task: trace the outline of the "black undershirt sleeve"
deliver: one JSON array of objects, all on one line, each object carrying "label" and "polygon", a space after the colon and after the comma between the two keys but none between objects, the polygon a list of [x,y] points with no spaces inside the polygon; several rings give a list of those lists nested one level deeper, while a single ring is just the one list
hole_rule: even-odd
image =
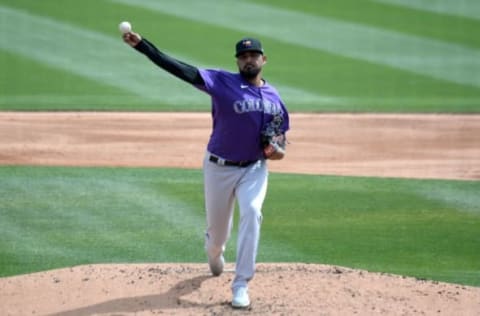
[{"label": "black undershirt sleeve", "polygon": [[148,57],[150,60],[163,69],[177,77],[191,84],[196,85],[204,85],[204,81],[200,74],[199,70],[195,67],[175,59],[158,50],[154,45],[145,39],[142,39],[134,48]]}]

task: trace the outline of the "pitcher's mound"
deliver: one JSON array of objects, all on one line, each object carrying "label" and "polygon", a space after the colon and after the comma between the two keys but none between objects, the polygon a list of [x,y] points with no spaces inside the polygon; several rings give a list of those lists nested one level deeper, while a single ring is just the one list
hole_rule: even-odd
[{"label": "pitcher's mound", "polygon": [[230,307],[231,293],[230,288],[234,267],[227,264],[225,273],[218,277],[211,277],[206,264],[140,264],[116,265],[110,264],[81,266],[0,279],[0,301],[3,315],[242,315],[453,315],[480,315],[480,288],[437,282],[419,280],[411,278],[316,264],[258,264],[256,277],[250,283],[251,308],[244,310],[234,310]]}]

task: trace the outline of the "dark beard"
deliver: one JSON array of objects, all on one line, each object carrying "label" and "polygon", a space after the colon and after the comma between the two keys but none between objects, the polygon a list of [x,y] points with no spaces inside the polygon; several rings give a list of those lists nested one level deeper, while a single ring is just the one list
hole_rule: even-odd
[{"label": "dark beard", "polygon": [[252,79],[254,78],[260,73],[261,69],[259,68],[250,68],[247,70],[240,70],[240,74],[246,79]]}]

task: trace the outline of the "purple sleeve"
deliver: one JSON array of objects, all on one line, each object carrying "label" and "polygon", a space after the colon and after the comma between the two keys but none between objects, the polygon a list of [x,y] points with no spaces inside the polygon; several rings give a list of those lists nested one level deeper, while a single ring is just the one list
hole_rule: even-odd
[{"label": "purple sleeve", "polygon": [[220,73],[220,71],[211,69],[199,69],[200,76],[201,76],[204,82],[204,85],[195,85],[197,88],[209,94],[211,94],[219,73]]}]

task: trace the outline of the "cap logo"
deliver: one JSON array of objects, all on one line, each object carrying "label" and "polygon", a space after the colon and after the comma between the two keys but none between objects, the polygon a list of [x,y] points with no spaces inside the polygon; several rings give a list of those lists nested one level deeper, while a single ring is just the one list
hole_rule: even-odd
[{"label": "cap logo", "polygon": [[243,45],[246,46],[251,46],[252,44],[250,40],[245,40],[244,42],[243,40]]}]

